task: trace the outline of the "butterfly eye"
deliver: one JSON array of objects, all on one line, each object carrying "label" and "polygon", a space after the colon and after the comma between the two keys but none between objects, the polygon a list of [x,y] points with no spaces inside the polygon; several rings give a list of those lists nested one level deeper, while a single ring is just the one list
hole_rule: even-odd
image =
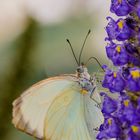
[{"label": "butterfly eye", "polygon": [[77,70],[78,73],[83,73],[84,71],[85,70],[81,67],[78,67]]}]

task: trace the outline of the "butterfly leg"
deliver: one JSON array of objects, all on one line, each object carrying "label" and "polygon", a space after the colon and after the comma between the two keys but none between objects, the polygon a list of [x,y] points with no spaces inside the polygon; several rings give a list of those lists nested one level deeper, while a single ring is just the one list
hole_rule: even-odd
[{"label": "butterfly leg", "polygon": [[94,92],[96,88],[96,85],[91,92],[90,97],[93,101],[97,103],[95,106],[100,109],[101,109],[101,104],[96,101],[93,97]]},{"label": "butterfly leg", "polygon": [[92,129],[94,130],[92,131],[99,131],[99,128],[97,127]]}]

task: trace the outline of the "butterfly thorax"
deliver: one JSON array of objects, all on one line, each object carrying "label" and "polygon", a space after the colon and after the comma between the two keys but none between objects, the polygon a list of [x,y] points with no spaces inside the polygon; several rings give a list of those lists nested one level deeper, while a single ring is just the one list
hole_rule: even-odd
[{"label": "butterfly thorax", "polygon": [[81,93],[85,94],[86,93],[90,92],[91,93],[95,87],[94,84],[93,79],[92,81],[93,77],[92,79],[89,73],[88,74],[88,70],[83,64],[81,67],[80,65],[77,69],[77,76],[79,80],[79,84],[81,87]]}]

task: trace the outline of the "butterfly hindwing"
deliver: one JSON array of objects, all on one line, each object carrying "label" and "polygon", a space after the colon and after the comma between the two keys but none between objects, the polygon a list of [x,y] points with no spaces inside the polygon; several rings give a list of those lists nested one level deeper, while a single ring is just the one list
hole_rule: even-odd
[{"label": "butterfly hindwing", "polygon": [[[99,131],[95,131],[96,128],[98,130],[100,125],[103,123],[104,119],[104,118],[99,107],[97,107],[98,104],[88,96],[86,96],[84,97],[85,107],[85,116],[86,120],[85,118],[88,128],[89,132],[92,138],[94,138],[96,140],[96,136],[98,132]],[[95,97],[94,95],[93,97]],[[96,101],[96,98],[95,99]]]},{"label": "butterfly hindwing", "polygon": [[59,97],[55,99],[48,111],[48,114],[45,120],[45,137],[46,139],[55,140],[86,140],[91,140],[86,123],[84,113],[84,104],[83,99],[84,101],[84,96],[80,94],[79,93],[78,88],[76,88],[74,87],[76,86],[72,87],[63,92]]}]

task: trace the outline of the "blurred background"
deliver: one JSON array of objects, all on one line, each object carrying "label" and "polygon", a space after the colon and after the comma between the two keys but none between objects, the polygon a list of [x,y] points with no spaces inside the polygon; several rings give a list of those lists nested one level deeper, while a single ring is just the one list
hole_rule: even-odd
[{"label": "blurred background", "polygon": [[[82,62],[86,61],[89,57],[93,56],[97,58],[102,64],[107,64],[109,63],[106,57],[105,52],[105,43],[104,39],[106,35],[104,28],[107,25],[106,16],[109,16],[109,9],[110,1],[106,1],[100,0],[97,1],[93,0],[61,0],[0,0],[1,4],[0,5],[0,122],[0,134],[1,140],[33,140],[35,139],[15,129],[11,123],[12,113],[12,104],[13,100],[19,96],[23,91],[33,84],[39,81],[48,77],[66,73],[75,73],[76,65],[75,61],[72,55],[70,48],[66,42],[66,38],[69,38],[72,44],[77,57],[78,57],[82,44],[87,33],[90,28],[92,30],[91,34],[88,39],[82,55]],[[95,62],[88,65],[90,72],[95,72],[100,70],[99,66]]]}]

